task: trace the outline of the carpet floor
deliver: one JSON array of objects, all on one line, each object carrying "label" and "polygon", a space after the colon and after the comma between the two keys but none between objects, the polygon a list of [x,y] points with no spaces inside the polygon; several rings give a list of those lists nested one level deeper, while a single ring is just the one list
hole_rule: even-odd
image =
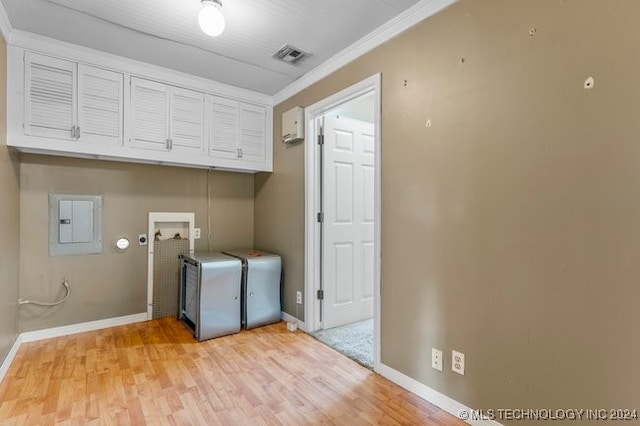
[{"label": "carpet floor", "polygon": [[369,369],[373,369],[373,319],[367,320],[312,333],[314,337],[346,356],[354,360]]}]

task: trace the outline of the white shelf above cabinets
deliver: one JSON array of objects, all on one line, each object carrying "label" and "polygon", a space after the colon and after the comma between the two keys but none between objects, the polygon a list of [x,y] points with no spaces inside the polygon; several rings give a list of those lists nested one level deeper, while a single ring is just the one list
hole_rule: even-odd
[{"label": "white shelf above cabinets", "polygon": [[8,65],[9,103],[8,144],[24,152],[135,162],[153,163],[202,168],[214,168],[247,172],[272,171],[272,106],[213,94],[204,89],[182,87],[160,78],[154,80],[152,71],[149,75],[137,75],[121,69],[83,63],[33,52],[9,45]]}]

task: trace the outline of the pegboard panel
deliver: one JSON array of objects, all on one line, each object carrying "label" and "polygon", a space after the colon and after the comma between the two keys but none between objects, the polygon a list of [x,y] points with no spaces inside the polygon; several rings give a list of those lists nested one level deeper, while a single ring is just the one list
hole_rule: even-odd
[{"label": "pegboard panel", "polygon": [[189,239],[168,239],[166,240],[155,241],[154,247],[153,278],[153,306],[152,315],[153,319],[161,318],[169,316],[177,317],[179,305],[180,269],[181,263],[178,255],[189,253]]}]

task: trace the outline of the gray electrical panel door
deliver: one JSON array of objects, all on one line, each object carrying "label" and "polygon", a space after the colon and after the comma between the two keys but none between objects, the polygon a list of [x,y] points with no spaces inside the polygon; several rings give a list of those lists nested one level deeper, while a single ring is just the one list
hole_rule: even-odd
[{"label": "gray electrical panel door", "polygon": [[49,251],[51,256],[97,254],[102,253],[102,196],[71,195],[49,194]]}]

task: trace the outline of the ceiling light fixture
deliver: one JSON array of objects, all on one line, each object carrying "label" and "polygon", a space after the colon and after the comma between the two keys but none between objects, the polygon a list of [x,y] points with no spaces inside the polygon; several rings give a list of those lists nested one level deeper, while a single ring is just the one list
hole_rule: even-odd
[{"label": "ceiling light fixture", "polygon": [[198,20],[199,25],[203,32],[208,35],[213,37],[218,36],[225,30],[225,19],[222,13],[222,4],[221,0],[201,0],[201,5],[202,7],[199,13]]}]

